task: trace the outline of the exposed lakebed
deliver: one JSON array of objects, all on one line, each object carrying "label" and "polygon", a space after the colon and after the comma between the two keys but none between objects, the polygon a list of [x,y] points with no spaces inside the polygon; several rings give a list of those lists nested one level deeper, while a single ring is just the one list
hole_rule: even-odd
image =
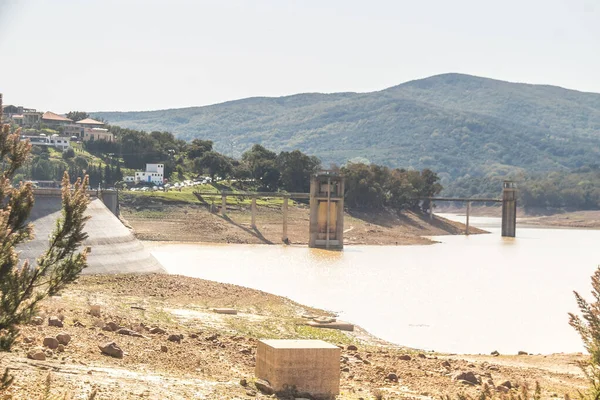
[{"label": "exposed lakebed", "polygon": [[589,298],[590,276],[600,262],[600,230],[517,228],[517,238],[500,238],[497,218],[471,218],[471,224],[492,232],[484,235],[434,237],[442,243],[426,246],[347,246],[343,252],[333,252],[297,246],[172,244],[154,245],[149,249],[170,273],[202,278],[245,286],[288,297],[303,304],[339,312],[340,318],[357,324],[379,337],[398,344],[428,350],[462,353],[488,353],[494,350],[513,354],[520,350],[533,353],[574,352],[583,350],[580,339],[568,323],[568,312],[577,310],[572,291],[577,290]]}]

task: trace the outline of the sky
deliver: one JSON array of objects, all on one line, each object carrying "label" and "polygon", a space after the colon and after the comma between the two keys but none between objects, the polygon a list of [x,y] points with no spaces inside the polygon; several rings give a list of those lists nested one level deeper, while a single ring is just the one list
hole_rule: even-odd
[{"label": "sky", "polygon": [[458,72],[508,81],[555,85],[588,92],[600,92],[600,0],[362,0],[216,0],[212,1],[196,0],[0,0],[0,92],[4,93],[4,103],[63,113],[73,110],[98,111],[152,110],[206,105],[253,96],[279,96],[308,92],[366,92],[379,90],[408,81],[448,72]]}]

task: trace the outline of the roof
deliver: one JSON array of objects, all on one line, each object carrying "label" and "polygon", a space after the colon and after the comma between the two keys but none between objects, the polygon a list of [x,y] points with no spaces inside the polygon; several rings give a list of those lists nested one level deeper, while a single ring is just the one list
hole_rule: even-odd
[{"label": "roof", "polygon": [[16,114],[11,117],[14,119],[18,119],[22,118],[20,119],[24,118],[23,115],[16,115]]},{"label": "roof", "polygon": [[104,123],[90,118],[88,118],[78,121],[75,122],[78,124],[97,125],[105,125]]},{"label": "roof", "polygon": [[59,121],[72,122],[72,120],[70,119],[48,111],[49,112],[46,112],[42,115],[42,119],[47,120]]}]

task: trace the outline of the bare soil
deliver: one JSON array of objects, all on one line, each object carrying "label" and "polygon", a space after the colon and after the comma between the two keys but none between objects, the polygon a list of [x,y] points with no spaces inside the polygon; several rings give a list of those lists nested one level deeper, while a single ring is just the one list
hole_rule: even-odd
[{"label": "bare soil", "polygon": [[[277,206],[257,206],[256,228],[251,228],[251,212],[248,206],[228,206],[226,216],[208,211],[208,207],[202,205],[163,203],[158,199],[141,198],[134,204],[125,204],[121,206],[121,217],[125,224],[133,229],[137,237],[142,240],[157,241],[268,244],[282,244],[283,216],[281,208]],[[344,223],[345,227],[344,236],[345,244],[392,245],[430,244],[435,242],[423,236],[432,236],[463,233],[465,228],[463,224],[447,220],[437,216],[431,221],[428,215],[408,211],[401,213],[386,210],[377,212],[353,211],[346,213]],[[309,210],[307,205],[297,204],[288,208],[288,238],[292,244],[307,244],[308,240]],[[471,233],[484,233],[482,230],[472,229]]]},{"label": "bare soil", "polygon": [[[9,367],[16,380],[7,392],[0,395],[1,399],[227,399],[268,398],[254,387],[255,357],[257,338],[307,338],[322,339],[342,347],[340,399],[395,399],[438,398],[445,394],[455,398],[459,393],[477,397],[487,384],[493,393],[502,382],[509,380],[513,386],[534,385],[537,380],[542,386],[542,398],[573,397],[586,384],[574,363],[584,357],[578,354],[482,356],[429,353],[384,343],[358,328],[352,333],[306,326],[302,314],[331,315],[327,312],[308,308],[284,298],[237,286],[172,275],[113,275],[109,276],[83,276],[59,296],[46,300],[40,310],[45,322],[41,325],[21,326],[21,335],[12,352],[0,354],[0,365]],[[55,336],[60,332],[66,332],[73,338],[63,352],[46,350],[48,355],[45,361],[30,360],[26,355],[31,349],[40,347],[45,336]],[[98,345],[115,341],[125,353],[122,359],[109,357],[100,352]],[[138,332],[142,337],[127,336],[101,329],[108,321]],[[482,384],[468,385],[453,378],[458,372],[473,372]],[[212,307],[230,307],[238,310],[238,316],[212,313]],[[63,328],[48,326],[46,318],[55,315],[64,318]],[[101,316],[92,316],[89,311],[92,304],[101,305]],[[181,343],[168,341],[169,334],[183,334]],[[157,326],[165,330],[165,334],[151,334],[149,328]],[[388,379],[389,374],[397,374],[398,381]],[[357,346],[357,350],[348,350],[349,345]],[[512,389],[511,393],[516,395],[519,389]],[[483,330],[472,334],[486,334]]]}]

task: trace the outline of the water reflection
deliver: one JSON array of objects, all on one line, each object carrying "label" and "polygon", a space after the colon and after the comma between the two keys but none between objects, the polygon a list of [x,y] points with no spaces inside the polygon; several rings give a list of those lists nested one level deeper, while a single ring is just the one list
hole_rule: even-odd
[{"label": "water reflection", "polygon": [[430,350],[467,353],[488,353],[495,350],[505,353],[515,353],[519,350],[537,353],[581,351],[580,339],[568,324],[567,312],[577,310],[571,290],[587,294],[590,290],[590,277],[599,262],[597,246],[600,241],[600,231],[536,229],[517,229],[517,238],[501,238],[497,218],[472,218],[473,225],[482,227],[492,233],[483,235],[435,237],[441,244],[426,246],[349,246],[342,252],[294,247],[254,245],[167,245],[154,248],[153,253],[169,272],[246,286],[285,296],[304,304],[340,312],[341,317],[362,326],[377,336],[404,345]]}]

